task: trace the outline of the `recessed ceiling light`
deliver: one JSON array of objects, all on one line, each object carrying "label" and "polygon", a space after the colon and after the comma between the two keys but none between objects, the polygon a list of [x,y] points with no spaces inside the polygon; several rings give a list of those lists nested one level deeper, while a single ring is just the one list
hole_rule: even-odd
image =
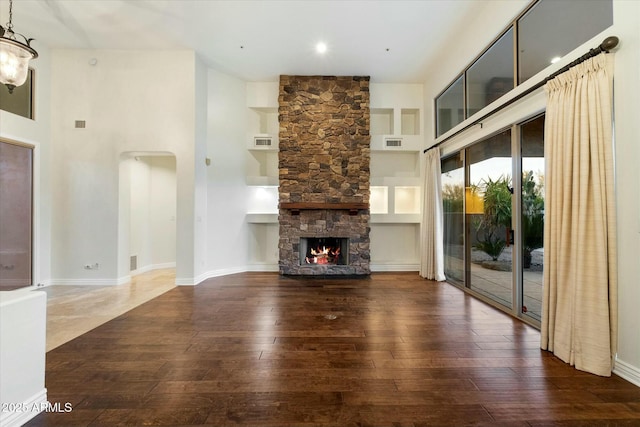
[{"label": "recessed ceiling light", "polygon": [[316,52],[320,54],[322,54],[326,53],[327,49],[327,45],[324,42],[320,42],[316,44]]},{"label": "recessed ceiling light", "polygon": [[550,61],[551,64],[553,64],[561,60],[561,57],[557,56],[553,58]]}]

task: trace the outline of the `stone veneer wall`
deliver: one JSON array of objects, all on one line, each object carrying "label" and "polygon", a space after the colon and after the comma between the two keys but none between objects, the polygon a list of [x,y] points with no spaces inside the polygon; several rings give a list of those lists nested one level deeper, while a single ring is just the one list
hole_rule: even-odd
[{"label": "stone veneer wall", "polygon": [[[370,193],[370,136],[369,77],[301,76],[280,76],[279,110],[279,203],[300,202],[329,203],[369,203]],[[292,215],[291,210],[279,208],[279,269],[281,274],[302,275],[365,275],[370,273],[370,229],[369,224],[370,214],[368,209],[359,210],[356,215],[350,215],[348,210],[301,210],[299,215]],[[349,237],[349,266],[300,265],[299,248],[299,237]]]}]

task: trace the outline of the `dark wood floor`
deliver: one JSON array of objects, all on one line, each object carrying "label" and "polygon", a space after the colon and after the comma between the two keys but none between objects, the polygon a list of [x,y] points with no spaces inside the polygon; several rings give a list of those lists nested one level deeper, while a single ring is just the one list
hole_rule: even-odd
[{"label": "dark wood floor", "polygon": [[39,414],[27,426],[203,425],[292,426],[640,426],[640,389],[618,377],[603,378],[577,371],[539,348],[538,331],[470,297],[451,285],[426,281],[414,273],[376,274],[366,279],[307,279],[283,278],[271,273],[248,273],[212,279],[196,287],[179,287],[47,353],[46,382],[50,404],[72,404],[72,412]]}]

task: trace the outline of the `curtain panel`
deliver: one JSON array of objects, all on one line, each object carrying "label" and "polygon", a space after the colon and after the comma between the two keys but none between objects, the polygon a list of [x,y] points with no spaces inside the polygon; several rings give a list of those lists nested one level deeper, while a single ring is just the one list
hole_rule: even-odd
[{"label": "curtain panel", "polygon": [[443,212],[441,182],[440,149],[436,147],[427,151],[426,156],[423,210],[421,249],[421,258],[420,275],[426,279],[441,281],[445,280],[444,267]]},{"label": "curtain panel", "polygon": [[609,57],[604,53],[575,66],[546,84],[547,104],[545,127],[545,156],[547,160],[545,181],[544,276],[541,334],[541,347],[554,353],[557,357],[581,370],[604,376],[610,376],[617,346],[617,271],[612,126],[612,83]]}]

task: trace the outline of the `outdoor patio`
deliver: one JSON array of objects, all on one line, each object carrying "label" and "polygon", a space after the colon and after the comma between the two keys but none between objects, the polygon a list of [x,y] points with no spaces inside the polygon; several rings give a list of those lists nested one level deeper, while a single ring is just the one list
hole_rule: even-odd
[{"label": "outdoor patio", "polygon": [[[472,248],[471,261],[471,289],[501,304],[512,307],[512,287],[513,279],[511,269],[511,265],[513,246],[508,246],[502,253],[496,262],[492,262],[492,258],[483,252]],[[523,304],[528,314],[536,320],[540,320],[542,295],[543,271],[543,248],[533,250],[532,256],[531,267],[523,270]],[[454,279],[461,277],[461,272],[465,269],[462,257],[463,249],[460,247],[445,256],[445,272],[458,272]]]}]

